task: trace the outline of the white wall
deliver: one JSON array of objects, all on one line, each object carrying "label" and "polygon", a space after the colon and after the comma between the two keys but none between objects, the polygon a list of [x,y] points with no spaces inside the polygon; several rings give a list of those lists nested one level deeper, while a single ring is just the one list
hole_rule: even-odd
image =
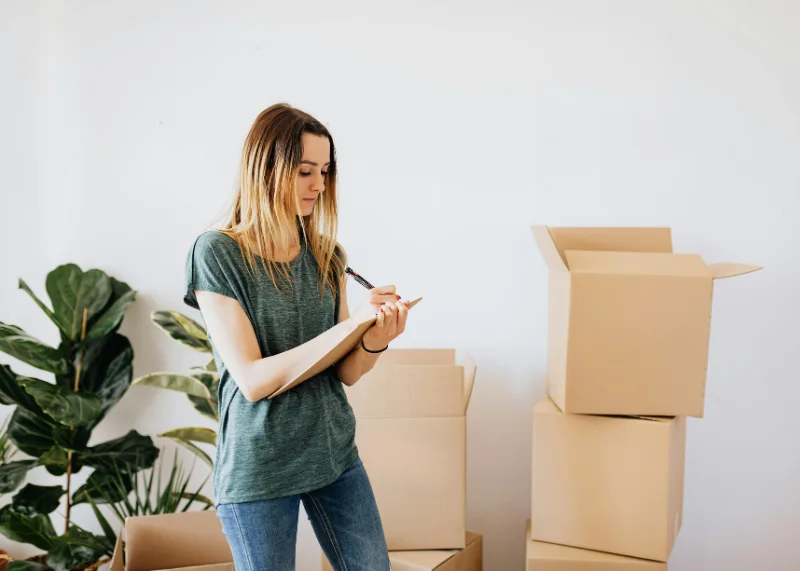
[{"label": "white wall", "polygon": [[[184,368],[197,363],[194,353],[180,350],[148,323],[151,310],[181,306],[185,251],[228,197],[244,135],[258,112],[275,101],[287,101],[318,116],[333,132],[339,148],[341,179],[341,237],[353,264],[376,282],[397,282],[401,292],[425,297],[399,346],[455,346],[472,354],[481,367],[469,415],[469,528],[485,535],[485,568],[490,571],[523,569],[524,525],[529,506],[530,406],[544,395],[546,273],[527,227],[532,223],[606,225],[670,225],[678,252],[699,252],[709,261],[729,260],[763,264],[767,270],[716,286],[705,420],[689,420],[684,525],[669,568],[679,571],[706,569],[797,569],[800,510],[797,411],[800,407],[798,324],[800,185],[800,6],[795,0],[483,2],[155,2],[54,2],[4,1],[0,18],[3,66],[0,229],[3,249],[0,289],[0,318],[56,343],[54,328],[16,286],[19,276],[44,295],[44,275],[61,262],[103,268],[141,292],[123,327],[135,346],[135,374]],[[133,427],[148,434],[200,420],[180,397],[133,389],[95,435],[99,442]],[[319,551],[305,518],[300,529],[298,570],[318,569]],[[14,543],[12,553],[30,553]]]}]

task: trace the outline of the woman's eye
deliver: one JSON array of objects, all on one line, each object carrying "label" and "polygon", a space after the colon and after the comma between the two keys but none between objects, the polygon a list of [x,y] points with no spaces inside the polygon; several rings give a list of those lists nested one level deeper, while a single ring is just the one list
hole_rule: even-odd
[{"label": "woman's eye", "polygon": [[327,176],[328,174],[328,172],[322,172],[322,174],[321,172],[322,176]]},{"label": "woman's eye", "polygon": [[302,172],[302,170],[299,174],[304,177],[307,176],[311,175],[311,172]]}]

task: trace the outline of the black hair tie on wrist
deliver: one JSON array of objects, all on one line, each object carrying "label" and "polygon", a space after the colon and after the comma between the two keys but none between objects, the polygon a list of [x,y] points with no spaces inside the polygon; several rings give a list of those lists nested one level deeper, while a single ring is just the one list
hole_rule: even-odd
[{"label": "black hair tie on wrist", "polygon": [[367,352],[372,354],[376,354],[381,353],[387,350],[388,349],[388,345],[384,348],[380,350],[375,351],[367,349],[362,338],[361,341],[361,347]]}]

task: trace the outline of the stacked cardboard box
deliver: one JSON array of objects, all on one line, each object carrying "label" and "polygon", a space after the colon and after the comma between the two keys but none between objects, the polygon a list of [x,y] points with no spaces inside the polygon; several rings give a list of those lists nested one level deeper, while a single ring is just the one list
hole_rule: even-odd
[{"label": "stacked cardboard box", "polygon": [[[736,264],[706,264],[699,255],[673,253],[669,228],[559,228],[533,227],[533,234],[549,270],[547,398],[533,408],[532,518],[528,542],[528,570],[533,571],[578,568],[590,570],[620,568],[665,569],[682,522],[686,416],[703,417],[713,286],[716,279],[744,274],[761,268]],[[618,556],[612,562],[603,553]]]},{"label": "stacked cardboard box", "polygon": [[[385,352],[370,372],[346,391],[357,420],[356,443],[374,489],[394,569],[479,570],[482,558],[482,537],[466,532],[466,414],[477,368],[467,355],[461,364],[456,363],[456,352],[452,349],[399,349]],[[324,556],[322,568],[329,568]]]}]

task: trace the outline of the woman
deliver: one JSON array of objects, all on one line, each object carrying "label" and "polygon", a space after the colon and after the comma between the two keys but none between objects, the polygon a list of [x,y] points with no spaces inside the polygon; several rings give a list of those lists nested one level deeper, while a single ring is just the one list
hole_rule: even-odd
[{"label": "woman", "polygon": [[[350,317],[344,293],[346,255],[335,239],[337,227],[336,164],[334,141],[326,128],[311,116],[282,103],[263,110],[253,125],[244,144],[237,188],[224,227],[200,234],[187,257],[185,303],[201,311],[220,376],[219,395],[220,422],[213,482],[218,517],[233,554],[236,571],[285,571],[294,569],[299,504],[302,500],[319,542],[335,570],[390,570],[382,525],[370,483],[354,442],[355,419],[341,383],[352,385],[373,367],[380,354],[405,328],[408,307],[392,286],[376,287]],[[315,376],[302,376],[306,363],[328,352],[366,317],[379,316],[356,348],[333,367]],[[267,397],[298,374],[304,382],[272,399]]]}]

